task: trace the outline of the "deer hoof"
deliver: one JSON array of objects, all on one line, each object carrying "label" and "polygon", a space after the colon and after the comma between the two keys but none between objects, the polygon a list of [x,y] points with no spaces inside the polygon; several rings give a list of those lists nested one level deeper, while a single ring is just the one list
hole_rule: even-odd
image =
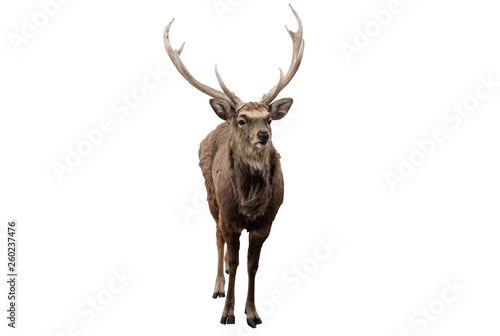
[{"label": "deer hoof", "polygon": [[214,292],[213,295],[213,299],[215,299],[219,297],[225,297],[225,292]]},{"label": "deer hoof", "polygon": [[262,323],[261,319],[259,317],[253,318],[249,317],[248,319],[247,317],[247,323],[250,327],[255,328],[256,328],[257,325]]},{"label": "deer hoof", "polygon": [[226,324],[235,324],[235,316],[233,315],[229,316],[225,316],[223,315],[221,319],[220,323],[225,325]]}]

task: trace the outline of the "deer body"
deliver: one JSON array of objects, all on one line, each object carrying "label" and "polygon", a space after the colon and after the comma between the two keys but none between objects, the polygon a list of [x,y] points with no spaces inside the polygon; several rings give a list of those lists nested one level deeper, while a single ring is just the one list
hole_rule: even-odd
[{"label": "deer body", "polygon": [[255,163],[253,157],[248,161],[244,154],[239,152],[231,143],[230,134],[231,130],[228,124],[222,123],[204,139],[200,145],[199,156],[201,169],[204,176],[210,210],[217,223],[223,215],[226,221],[220,229],[227,232],[247,229],[249,232],[268,227],[264,223],[272,223],[283,200],[284,183],[278,153],[270,143],[269,150],[262,154],[262,162]]},{"label": "deer body", "polygon": [[[293,40],[293,55],[290,67],[286,75],[280,70],[280,81],[258,102],[245,103],[226,87],[216,68],[216,75],[223,92],[218,91],[199,82],[189,73],[180,58],[184,43],[179,50],[174,50],[170,45],[169,30],[173,21],[165,28],[164,39],[166,50],[177,69],[190,84],[214,98],[210,100],[210,104],[216,114],[225,121],[214,130],[201,142],[199,152],[200,166],[204,177],[210,211],[216,223],[216,237],[218,253],[217,273],[213,298],[225,297],[224,260],[226,271],[229,275],[228,291],[221,319],[222,324],[235,324],[234,307],[234,292],[236,272],[239,264],[240,233],[245,229],[249,232],[248,267],[248,292],[245,311],[247,315],[247,323],[254,328],[262,322],[255,308],[255,276],[258,268],[261,249],[270,232],[272,224],[283,201],[284,191],[284,184],[279,155],[272,143],[271,121],[283,118],[287,113],[293,102],[290,97],[273,101],[279,93],[290,81],[299,67],[303,53],[302,25],[298,14],[291,8],[300,26],[297,32],[288,31]],[[225,244],[227,249],[224,257]]]}]

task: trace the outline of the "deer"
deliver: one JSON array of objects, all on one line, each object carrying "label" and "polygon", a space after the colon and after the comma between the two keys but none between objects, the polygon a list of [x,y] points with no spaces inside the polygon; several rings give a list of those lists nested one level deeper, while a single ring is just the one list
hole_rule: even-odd
[{"label": "deer", "polygon": [[[174,66],[189,84],[212,98],[209,102],[216,115],[223,120],[201,143],[198,153],[200,166],[205,182],[209,210],[216,223],[217,271],[213,299],[225,297],[225,301],[220,324],[235,324],[234,306],[235,302],[235,281],[239,260],[240,236],[243,230],[248,230],[249,242],[247,257],[248,289],[245,310],[248,325],[253,328],[262,323],[255,305],[255,279],[258,268],[262,246],[270,234],[272,224],[284,199],[284,181],[280,161],[281,157],[273,145],[272,140],[271,122],[285,117],[293,102],[292,98],[275,99],[294,77],[302,61],[305,43],[302,23],[295,9],[289,5],[299,25],[296,33],[285,27],[292,39],[293,49],[291,64],[285,75],[280,67],[280,77],[278,83],[257,102],[246,103],[229,90],[222,79],[215,64],[215,73],[222,92],[197,81],[187,69],[180,58],[185,42],[176,50],[172,48],[169,37],[170,28],[175,18],[165,27],[163,36],[165,49]],[[226,298],[225,296],[225,284],[224,266],[229,278]]]}]

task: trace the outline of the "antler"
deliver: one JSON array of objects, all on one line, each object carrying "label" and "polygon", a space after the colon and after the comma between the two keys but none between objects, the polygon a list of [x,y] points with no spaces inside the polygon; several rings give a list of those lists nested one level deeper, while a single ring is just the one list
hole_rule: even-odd
[{"label": "antler", "polygon": [[202,92],[214,98],[222,99],[231,105],[236,110],[246,104],[232,92],[227,87],[224,83],[218,71],[216,65],[215,70],[218,81],[224,93],[199,82],[189,72],[181,60],[180,56],[185,44],[184,42],[178,50],[174,50],[170,44],[169,35],[169,31],[172,24],[175,19],[173,19],[164,29],[164,43],[166,51],[176,68],[183,77],[193,86]]},{"label": "antler", "polygon": [[293,51],[292,60],[288,72],[283,77],[283,72],[280,67],[280,78],[278,84],[273,87],[268,93],[264,95],[260,102],[262,105],[269,106],[272,102],[283,89],[291,80],[294,76],[298,69],[301,63],[303,55],[305,43],[303,39],[303,27],[300,18],[297,13],[291,5],[289,5],[293,13],[297,20],[298,24],[298,28],[297,32],[292,32],[286,25],[285,27],[292,39],[293,43]]}]

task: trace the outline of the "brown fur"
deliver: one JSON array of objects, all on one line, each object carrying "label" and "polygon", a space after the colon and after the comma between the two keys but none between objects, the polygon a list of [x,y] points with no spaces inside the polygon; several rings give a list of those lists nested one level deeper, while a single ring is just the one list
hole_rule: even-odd
[{"label": "brown fur", "polygon": [[[254,296],[254,281],[262,245],[270,233],[272,223],[283,201],[284,183],[280,163],[280,156],[270,141],[267,146],[257,147],[257,132],[264,131],[271,133],[269,122],[270,115],[268,109],[257,103],[249,103],[228,123],[222,123],[201,142],[199,153],[200,163],[206,186],[210,211],[216,222],[218,254],[218,269],[214,297],[224,296],[224,277],[222,270],[224,241],[227,245],[226,262],[226,272],[230,274],[228,293],[221,323],[234,323],[234,284],[236,271],[238,264],[239,237],[243,229],[249,231],[248,271],[249,275],[249,287],[246,308],[248,323],[253,327],[261,321],[255,309]],[[247,118],[244,126],[239,126],[238,121],[248,111],[254,116]]]},{"label": "brown fur", "polygon": [[264,106],[256,102],[251,102],[242,107],[240,111],[251,111],[266,112],[267,110]]},{"label": "brown fur", "polygon": [[[268,147],[255,155],[256,157],[248,158],[247,150],[230,139],[230,125],[222,123],[202,141],[199,152],[200,164],[205,181],[210,208],[216,222],[219,220],[219,208],[220,204],[223,214],[231,214],[230,219],[238,219],[237,223],[239,230],[251,228],[247,226],[255,226],[258,220],[272,221],[282,201],[284,184],[279,159],[280,157],[271,142]],[[253,167],[252,162],[263,162],[263,167],[262,171]]]}]

